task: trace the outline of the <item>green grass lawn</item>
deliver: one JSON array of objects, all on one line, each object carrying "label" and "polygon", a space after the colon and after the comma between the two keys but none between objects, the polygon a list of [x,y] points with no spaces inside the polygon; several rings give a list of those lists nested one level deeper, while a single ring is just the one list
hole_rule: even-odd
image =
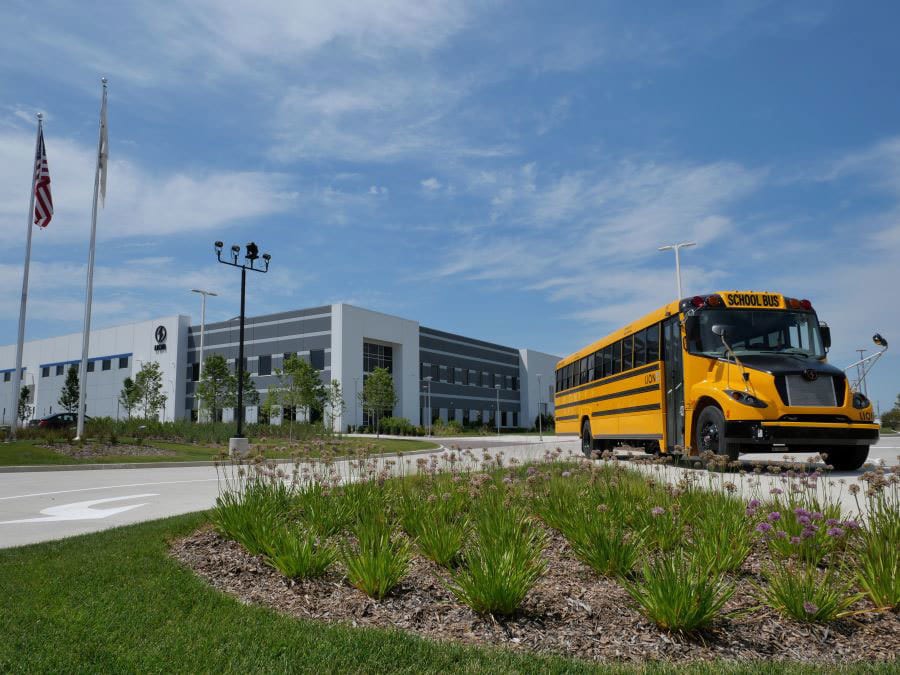
[{"label": "green grass lawn", "polygon": [[[0,443],[0,466],[63,465],[101,463],[129,463],[185,461],[210,461],[220,451],[219,447],[196,444],[186,444],[162,441],[147,441],[146,445],[174,451],[175,455],[153,456],[118,455],[112,454],[84,459],[68,457],[49,448],[40,446],[40,442],[27,440],[8,443]],[[339,449],[349,454],[359,447],[365,447],[376,453],[408,452],[439,447],[432,442],[418,439],[412,440],[376,439],[344,439],[339,442]],[[273,459],[289,457],[291,452],[281,449],[288,445],[286,441],[272,441],[266,444],[265,456]],[[122,443],[128,443],[132,439],[122,439]]]},{"label": "green grass lawn", "polygon": [[[619,670],[560,658],[431,642],[395,631],[334,626],[293,619],[261,607],[247,606],[214,590],[167,556],[167,541],[196,529],[206,519],[201,513],[188,515],[42,544],[0,551],[0,672],[95,673],[144,672],[402,672],[413,673],[462,672],[575,673]],[[788,664],[711,663],[692,666],[691,673],[752,672],[814,673],[822,669]],[[892,665],[841,668],[842,672],[891,672]],[[650,672],[672,672],[672,666],[656,666]]]}]

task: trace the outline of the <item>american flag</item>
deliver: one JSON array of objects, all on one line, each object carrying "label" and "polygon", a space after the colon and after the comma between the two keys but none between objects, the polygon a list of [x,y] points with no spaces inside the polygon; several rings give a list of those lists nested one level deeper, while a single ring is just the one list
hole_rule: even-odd
[{"label": "american flag", "polygon": [[34,184],[35,194],[35,200],[34,223],[41,227],[46,227],[51,221],[53,214],[53,206],[50,188],[50,177],[42,129],[41,129],[35,161],[35,180]]}]

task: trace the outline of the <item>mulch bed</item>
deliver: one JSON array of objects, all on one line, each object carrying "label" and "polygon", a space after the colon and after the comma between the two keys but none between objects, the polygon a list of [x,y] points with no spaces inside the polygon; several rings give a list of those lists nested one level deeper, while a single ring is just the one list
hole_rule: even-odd
[{"label": "mulch bed", "polygon": [[708,630],[690,637],[661,630],[638,611],[628,594],[616,582],[599,577],[574,557],[565,539],[551,531],[545,553],[549,570],[528,595],[518,615],[504,619],[480,616],[458,601],[445,589],[446,571],[425,558],[415,557],[405,579],[384,599],[376,602],[349,585],[338,565],[323,579],[295,582],[286,578],[234,542],[225,539],[209,526],[171,544],[172,555],[218,589],[246,602],[263,605],[295,617],[360,626],[398,629],[431,639],[554,654],[587,660],[637,662],[654,659],[669,662],[707,661],[716,659],[797,661],[826,664],[896,659],[900,651],[900,617],[890,612],[863,614],[824,626],[794,622],[767,608],[760,607],[752,592],[764,554],[758,550],[747,559],[739,577],[737,591],[724,610],[754,610],[722,619]]},{"label": "mulch bed", "polygon": [[175,456],[176,452],[147,445],[110,444],[87,443],[82,446],[69,444],[58,444],[41,446],[69,457],[80,459],[89,459],[98,457],[121,456]]}]

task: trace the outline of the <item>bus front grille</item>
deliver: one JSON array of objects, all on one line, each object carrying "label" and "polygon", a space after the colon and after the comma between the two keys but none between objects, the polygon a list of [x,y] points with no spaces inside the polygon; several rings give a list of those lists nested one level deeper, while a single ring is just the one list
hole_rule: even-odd
[{"label": "bus front grille", "polygon": [[835,383],[832,376],[820,376],[815,380],[809,381],[801,375],[786,375],[784,379],[787,405],[805,407],[837,407]]}]

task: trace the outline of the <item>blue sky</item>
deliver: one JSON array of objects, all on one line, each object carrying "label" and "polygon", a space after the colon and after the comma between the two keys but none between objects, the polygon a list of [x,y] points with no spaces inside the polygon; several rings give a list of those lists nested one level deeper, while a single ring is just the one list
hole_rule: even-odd
[{"label": "blue sky", "polygon": [[[810,299],[834,332],[833,362],[845,366],[876,330],[900,347],[900,89],[898,82],[900,6],[895,3],[771,2],[646,3],[398,0],[131,2],[127,3],[11,2],[0,4],[0,242],[3,247],[0,343],[14,342],[36,110],[43,110],[56,216],[47,231],[35,233],[27,337],[36,338],[77,331],[81,325],[100,76],[110,78],[110,168],[107,204],[99,218],[94,326],[112,325],[181,311],[199,318],[199,299],[187,291],[199,285],[222,293],[207,306],[211,320],[236,315],[238,275],[214,262],[212,241],[255,242],[273,254],[272,273],[251,279],[248,301],[252,314],[343,301],[419,320],[429,326],[563,355],[674,297],[674,263],[657,246],[689,238],[700,243],[683,254],[685,293],[731,288],[770,289]],[[890,352],[873,373],[869,391],[888,408],[900,389],[900,358]]]}]

